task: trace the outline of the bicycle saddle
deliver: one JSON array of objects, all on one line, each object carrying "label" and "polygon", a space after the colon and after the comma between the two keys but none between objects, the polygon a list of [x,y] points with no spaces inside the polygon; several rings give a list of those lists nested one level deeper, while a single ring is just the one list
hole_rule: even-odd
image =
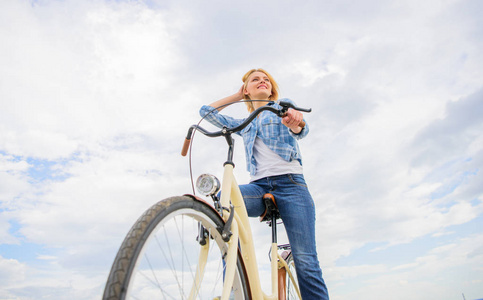
[{"label": "bicycle saddle", "polygon": [[272,216],[275,216],[275,219],[280,219],[280,214],[277,206],[276,201],[273,195],[269,193],[265,193],[262,199],[263,199],[265,205],[265,209],[264,213],[260,216],[260,222],[271,222],[272,218]]}]

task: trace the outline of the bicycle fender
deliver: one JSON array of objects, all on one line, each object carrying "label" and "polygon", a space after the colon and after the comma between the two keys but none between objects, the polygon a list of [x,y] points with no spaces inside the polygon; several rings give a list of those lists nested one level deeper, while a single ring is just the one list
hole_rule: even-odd
[{"label": "bicycle fender", "polygon": [[192,198],[193,199],[208,205],[210,208],[212,210],[217,213],[220,217],[222,217],[216,209],[207,201],[206,200],[195,195],[189,194],[185,194],[182,196],[187,196]]}]

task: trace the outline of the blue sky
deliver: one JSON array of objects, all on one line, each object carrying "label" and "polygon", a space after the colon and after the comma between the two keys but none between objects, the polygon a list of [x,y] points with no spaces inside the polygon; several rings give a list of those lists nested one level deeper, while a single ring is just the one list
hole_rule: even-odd
[{"label": "blue sky", "polygon": [[[0,166],[0,299],[99,299],[114,256],[128,229],[143,211],[158,200],[191,191],[187,159],[178,154],[188,127],[199,120],[198,107],[238,91],[244,72],[258,66],[270,71],[281,87],[281,96],[291,98],[300,106],[314,109],[306,118],[312,128],[309,136],[300,142],[304,160],[304,173],[317,206],[317,240],[319,257],[332,299],[464,299],[483,299],[483,71],[483,3],[477,0],[383,1],[203,1],[52,1],[18,1],[0,3]],[[207,172],[220,176],[224,141],[211,141],[197,135],[193,149],[194,176]],[[248,181],[240,140],[235,153],[238,182]],[[268,244],[262,243],[257,254],[265,275]],[[252,223],[259,240],[269,235],[266,226]],[[240,117],[245,114],[244,107],[229,107],[225,112]]]}]

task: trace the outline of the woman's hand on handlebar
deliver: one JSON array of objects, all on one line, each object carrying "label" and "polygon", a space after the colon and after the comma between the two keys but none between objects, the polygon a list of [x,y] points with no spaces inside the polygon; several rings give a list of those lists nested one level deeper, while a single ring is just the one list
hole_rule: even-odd
[{"label": "woman's hand on handlebar", "polygon": [[291,108],[290,108],[282,118],[282,124],[289,128],[291,131],[297,134],[301,132],[303,128],[303,127],[299,126],[303,119],[303,117],[302,113],[298,111]]}]

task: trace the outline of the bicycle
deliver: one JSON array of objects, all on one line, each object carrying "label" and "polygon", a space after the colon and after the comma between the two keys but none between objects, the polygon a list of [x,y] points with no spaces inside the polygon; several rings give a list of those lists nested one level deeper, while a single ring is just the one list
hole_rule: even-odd
[{"label": "bicycle", "polygon": [[[265,194],[264,199],[266,210],[259,220],[268,223],[272,230],[272,243],[270,251],[271,281],[271,294],[267,295],[262,290],[256,258],[254,244],[248,216],[241,193],[233,173],[234,165],[233,161],[234,143],[232,134],[243,129],[262,111],[268,110],[282,117],[289,108],[307,112],[312,110],[297,107],[288,102],[280,101],[281,110],[269,105],[258,108],[239,126],[214,132],[209,132],[197,124],[190,127],[181,154],[186,156],[196,130],[209,137],[225,137],[228,144],[228,155],[221,183],[214,175],[204,174],[199,177],[196,183],[198,190],[206,196],[213,198],[213,206],[203,199],[191,194],[164,199],[150,207],[134,224],[124,240],[113,263],[104,291],[103,299],[248,299],[301,299],[296,277],[294,264],[289,245],[277,245],[277,220],[279,216],[275,200],[271,194]],[[306,126],[302,121],[299,126]]]}]

